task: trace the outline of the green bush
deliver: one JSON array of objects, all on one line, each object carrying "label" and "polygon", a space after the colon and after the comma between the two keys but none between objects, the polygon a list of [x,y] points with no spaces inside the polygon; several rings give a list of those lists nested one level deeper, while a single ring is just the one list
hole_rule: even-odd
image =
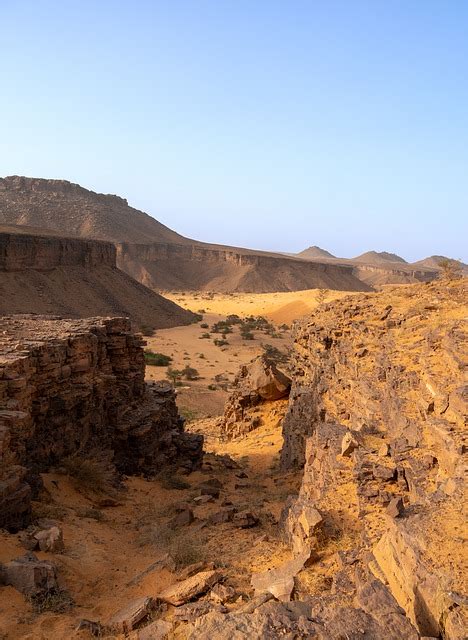
[{"label": "green bush", "polygon": [[167,355],[149,350],[145,350],[144,356],[146,364],[153,366],[159,366],[163,367],[165,366],[169,366],[172,361],[171,357]]}]

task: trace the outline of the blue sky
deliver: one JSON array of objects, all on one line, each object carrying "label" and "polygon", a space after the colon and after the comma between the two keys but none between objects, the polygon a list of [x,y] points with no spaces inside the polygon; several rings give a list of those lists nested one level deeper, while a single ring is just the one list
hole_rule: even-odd
[{"label": "blue sky", "polygon": [[369,249],[394,251],[411,260],[438,253],[467,260],[468,201],[468,2],[462,0],[168,0],[162,1],[0,0],[0,176],[15,174],[72,180],[99,192],[116,193],[184,235],[207,241],[274,250],[297,251],[316,243],[338,255],[352,256]]}]

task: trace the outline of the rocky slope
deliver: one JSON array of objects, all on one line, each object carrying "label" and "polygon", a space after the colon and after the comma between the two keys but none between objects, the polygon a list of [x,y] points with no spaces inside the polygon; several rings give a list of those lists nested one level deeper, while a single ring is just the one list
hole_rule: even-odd
[{"label": "rocky slope", "polygon": [[129,316],[137,327],[161,328],[187,324],[193,321],[194,315],[138,283],[116,267],[116,248],[110,243],[72,238],[6,232],[6,226],[0,233],[0,314],[23,313],[46,313],[59,314],[68,317],[83,317],[95,315],[120,315]]},{"label": "rocky slope", "polygon": [[285,443],[282,453],[283,468],[303,467],[302,490],[287,514],[286,526],[291,546],[297,550],[317,547],[315,523],[321,522],[322,535],[342,539],[345,552],[333,575],[333,592],[345,603],[359,596],[359,574],[370,571],[388,589],[422,636],[463,640],[467,622],[466,576],[463,572],[463,471],[465,462],[468,389],[466,385],[467,356],[466,279],[448,283],[435,283],[388,290],[383,294],[354,297],[323,306],[297,328],[295,343],[296,361],[289,410],[283,425]]},{"label": "rocky slope", "polygon": [[365,291],[370,288],[357,279],[348,265],[312,264],[295,257],[199,242],[186,238],[167,228],[148,215],[129,206],[126,200],[112,195],[97,194],[70,182],[11,176],[0,180],[0,224],[26,225],[68,235],[111,241],[118,246],[118,266],[145,285],[157,290],[172,290],[177,289],[196,290],[261,292],[298,290],[321,287],[333,289]]},{"label": "rocky slope", "polygon": [[175,403],[175,395],[170,385],[162,383],[147,387],[144,380],[144,358],[141,338],[131,333],[129,320],[116,318],[112,319],[61,320],[45,317],[10,316],[1,318],[0,363],[0,527],[15,531],[28,525],[31,517],[31,499],[38,495],[42,483],[40,475],[52,466],[60,466],[67,457],[78,454],[87,457],[109,453],[109,462],[125,473],[157,472],[164,464],[176,462],[192,470],[200,461],[202,437],[184,434]]}]

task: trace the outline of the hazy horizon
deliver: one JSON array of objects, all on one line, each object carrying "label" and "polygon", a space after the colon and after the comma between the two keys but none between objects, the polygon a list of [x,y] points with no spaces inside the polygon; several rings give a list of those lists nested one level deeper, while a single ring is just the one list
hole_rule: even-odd
[{"label": "hazy horizon", "polygon": [[0,48],[4,65],[1,105],[0,174],[65,179],[97,192],[117,194],[180,234],[206,242],[293,253],[315,244],[340,257],[353,257],[370,250],[394,252],[411,262],[438,253],[467,261],[468,213],[468,89],[465,81],[468,76],[468,5],[458,2],[443,5],[433,1],[412,3],[357,2],[256,2],[135,2],[69,3],[8,0],[0,6]]}]

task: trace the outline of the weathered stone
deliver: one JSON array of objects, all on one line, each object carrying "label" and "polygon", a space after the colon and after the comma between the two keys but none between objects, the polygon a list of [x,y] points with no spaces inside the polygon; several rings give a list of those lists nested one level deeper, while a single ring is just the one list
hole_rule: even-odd
[{"label": "weathered stone", "polygon": [[198,573],[193,576],[166,589],[158,595],[159,599],[175,606],[179,606],[201,595],[207,591],[222,578],[222,573],[214,569],[213,571],[205,571]]},{"label": "weathered stone", "polygon": [[22,593],[27,596],[34,596],[43,593],[56,590],[58,587],[56,566],[52,563],[45,560],[39,560],[34,554],[30,553],[24,556],[6,563],[0,566],[0,584],[10,585]]},{"label": "weathered stone", "polygon": [[291,599],[291,595],[294,588],[294,578],[303,568],[310,556],[310,552],[303,552],[302,554],[291,560],[284,563],[278,567],[253,575],[251,579],[251,583],[254,588],[257,595],[264,592],[269,592],[278,600],[287,602]]},{"label": "weathered stone", "polygon": [[387,514],[394,518],[401,516],[404,512],[404,505],[403,501],[401,497],[396,497],[391,500],[386,509]]},{"label": "weathered stone", "polygon": [[343,438],[341,445],[341,455],[344,457],[349,457],[355,449],[359,446],[357,441],[355,437],[348,431]]},{"label": "weathered stone", "polygon": [[34,537],[38,544],[40,550],[42,551],[54,553],[59,553],[63,551],[65,547],[64,546],[63,533],[61,528],[55,526],[48,529],[42,530],[34,534]]},{"label": "weathered stone", "polygon": [[154,606],[154,602],[153,598],[147,596],[143,596],[130,603],[116,613],[110,620],[108,626],[112,629],[120,633],[127,633],[131,631],[143,620],[148,616]]},{"label": "weathered stone", "polygon": [[192,510],[187,508],[179,512],[168,524],[169,527],[173,529],[177,529],[181,527],[190,525],[194,520],[194,514]]},{"label": "weathered stone", "polygon": [[217,583],[211,590],[209,596],[212,601],[219,604],[223,604],[232,600],[236,597],[236,593],[233,587],[228,586],[220,583]]},{"label": "weathered stone", "polygon": [[245,510],[234,514],[233,522],[237,527],[245,529],[246,528],[251,528],[258,525],[259,521],[258,517],[254,515],[251,511]]},{"label": "weathered stone", "polygon": [[172,625],[169,621],[163,620],[157,620],[138,630],[137,635],[137,640],[165,640],[168,636],[172,629]]}]

